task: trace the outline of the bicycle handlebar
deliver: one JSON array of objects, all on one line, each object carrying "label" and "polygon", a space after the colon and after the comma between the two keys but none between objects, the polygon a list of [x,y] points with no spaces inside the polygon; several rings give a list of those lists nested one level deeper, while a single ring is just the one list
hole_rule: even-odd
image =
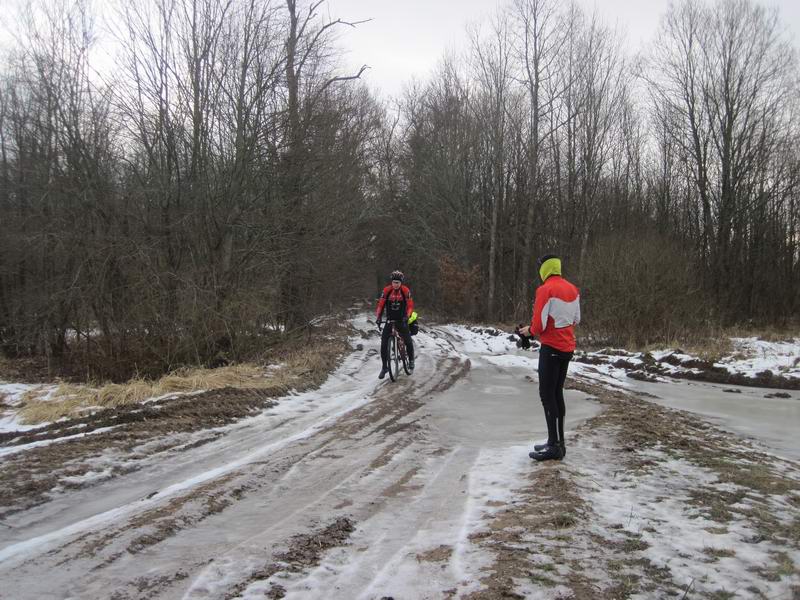
[{"label": "bicycle handlebar", "polygon": [[[390,323],[398,323],[403,319],[388,319],[384,322],[388,325]],[[383,321],[380,320],[376,322],[377,327],[379,332],[382,332],[382,327]]]}]

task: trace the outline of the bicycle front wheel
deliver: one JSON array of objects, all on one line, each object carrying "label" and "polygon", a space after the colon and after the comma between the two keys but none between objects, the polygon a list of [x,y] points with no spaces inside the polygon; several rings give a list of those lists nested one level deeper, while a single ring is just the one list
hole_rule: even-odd
[{"label": "bicycle front wheel", "polygon": [[398,374],[397,353],[397,349],[396,340],[393,335],[389,340],[389,351],[388,370],[390,379],[392,382],[396,381]]}]

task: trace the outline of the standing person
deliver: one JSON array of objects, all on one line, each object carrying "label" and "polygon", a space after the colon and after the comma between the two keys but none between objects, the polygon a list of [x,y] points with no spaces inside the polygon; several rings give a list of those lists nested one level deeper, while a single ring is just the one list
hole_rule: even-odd
[{"label": "standing person", "polygon": [[565,407],[563,389],[569,364],[576,346],[574,328],[580,321],[579,290],[561,276],[561,261],[556,255],[548,254],[538,259],[537,264],[542,284],[536,291],[531,325],[517,330],[522,336],[538,336],[541,343],[538,362],[539,392],[547,423],[548,437],[546,444],[536,445],[529,456],[537,461],[561,459],[565,456],[564,427]]},{"label": "standing person", "polygon": [[390,276],[390,284],[384,288],[378,303],[376,314],[376,319],[379,329],[381,325],[384,309],[386,313],[387,325],[382,329],[381,350],[382,368],[379,375],[380,380],[384,378],[388,371],[389,356],[388,349],[389,340],[392,333],[392,326],[397,326],[406,346],[409,361],[408,365],[410,370],[414,370],[414,347],[408,325],[408,320],[413,312],[414,305],[410,290],[407,286],[403,285],[404,275],[400,270],[394,270]]}]

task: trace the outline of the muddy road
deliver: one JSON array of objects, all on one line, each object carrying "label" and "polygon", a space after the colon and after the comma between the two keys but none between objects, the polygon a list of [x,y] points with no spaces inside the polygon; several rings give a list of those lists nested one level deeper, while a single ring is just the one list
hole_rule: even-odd
[{"label": "muddy road", "polygon": [[[544,437],[543,415],[537,396],[536,353],[520,351],[500,332],[456,326],[431,327],[418,336],[417,372],[394,383],[377,380],[379,337],[364,315],[355,319],[351,350],[321,388],[288,394],[229,389],[169,397],[24,432],[3,434],[0,461],[0,599],[198,599],[315,598],[496,600],[503,598],[799,598],[800,586],[800,464],[789,454],[775,454],[698,412],[717,400],[704,386],[663,383],[655,390],[636,390],[624,377],[608,378],[591,365],[576,365],[567,383],[567,459],[535,465],[526,455],[532,443]],[[697,393],[693,403],[685,397],[689,388]],[[680,399],[687,411],[669,407]]]},{"label": "muddy road", "polygon": [[[468,539],[507,494],[507,472],[528,466],[527,447],[544,432],[532,371],[491,361],[493,350],[470,347],[448,328],[432,328],[418,337],[419,355],[417,372],[394,383],[377,380],[379,340],[364,320],[357,348],[319,390],[263,402],[263,408],[251,416],[217,427],[166,433],[153,412],[154,436],[118,436],[126,424],[103,427],[36,448],[34,444],[4,447],[8,482],[17,494],[6,498],[0,536],[0,598],[204,598],[269,597],[401,597],[411,589],[428,589],[432,597],[466,593],[477,588],[479,568],[492,558]],[[570,392],[570,428],[600,410],[598,404],[579,391]],[[215,405],[236,394],[235,389],[200,399]],[[146,430],[146,420],[137,420],[139,430]],[[499,348],[506,342],[490,339]]]}]

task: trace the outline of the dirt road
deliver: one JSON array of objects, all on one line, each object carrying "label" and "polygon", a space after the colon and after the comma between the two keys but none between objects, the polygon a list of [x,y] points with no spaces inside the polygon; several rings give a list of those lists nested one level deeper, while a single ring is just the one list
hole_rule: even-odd
[{"label": "dirt road", "polygon": [[[417,372],[393,384],[376,380],[378,338],[370,334],[322,389],[282,400],[262,414],[219,428],[148,439],[109,454],[101,451],[103,432],[47,446],[40,462],[65,452],[75,457],[62,467],[61,484],[48,490],[48,500],[25,509],[24,502],[4,520],[0,558],[3,598],[233,598],[253,587],[280,594],[281,576],[289,574],[294,589],[310,588],[321,597],[334,588],[345,597],[391,595],[396,567],[407,568],[406,554],[421,556],[417,573],[405,573],[402,577],[434,572],[440,591],[477,580],[470,576],[467,533],[481,515],[474,493],[486,492],[480,485],[470,490],[471,479],[502,471],[509,445],[521,445],[517,453],[525,459],[525,444],[533,438],[537,407],[532,384],[484,361],[474,370],[472,359],[458,348],[458,337],[438,329],[419,337],[420,353]],[[346,543],[360,547],[355,560],[324,574],[312,572],[326,550]],[[465,567],[442,570],[436,557],[464,554]],[[86,475],[115,472],[106,482]],[[491,406],[500,400],[506,413],[493,412]]]},{"label": "dirt road", "polygon": [[[577,527],[568,540],[622,560],[647,549],[640,533],[603,535],[603,514],[593,514],[580,490],[588,485],[603,487],[630,466],[624,461],[646,452],[652,465],[659,460],[644,442],[622,459],[613,457],[608,443],[619,421],[597,422],[608,429],[604,437],[584,432],[586,421],[609,418],[597,390],[568,391],[568,436],[577,441],[567,462],[534,466],[526,455],[531,442],[544,434],[530,355],[522,356],[500,336],[483,335],[465,339],[463,328],[437,327],[420,334],[417,372],[394,383],[376,380],[378,339],[364,319],[356,324],[364,332],[354,351],[321,389],[276,400],[252,397],[251,416],[213,427],[180,429],[151,436],[118,436],[124,425],[109,425],[84,436],[4,455],[4,469],[15,468],[15,496],[6,498],[0,533],[0,598],[53,598],[166,599],[305,598],[590,597],[609,585],[608,576],[582,576],[565,588],[553,564],[587,572],[584,567],[561,557],[564,532]],[[684,584],[650,560],[638,557],[635,580],[644,588],[678,593]],[[197,403],[219,406],[238,393],[232,389],[194,398]],[[599,457],[607,466],[595,473],[586,470]],[[645,407],[643,422],[665,409]],[[796,473],[782,493],[795,494]],[[581,555],[579,559],[596,564],[598,559]]]}]

